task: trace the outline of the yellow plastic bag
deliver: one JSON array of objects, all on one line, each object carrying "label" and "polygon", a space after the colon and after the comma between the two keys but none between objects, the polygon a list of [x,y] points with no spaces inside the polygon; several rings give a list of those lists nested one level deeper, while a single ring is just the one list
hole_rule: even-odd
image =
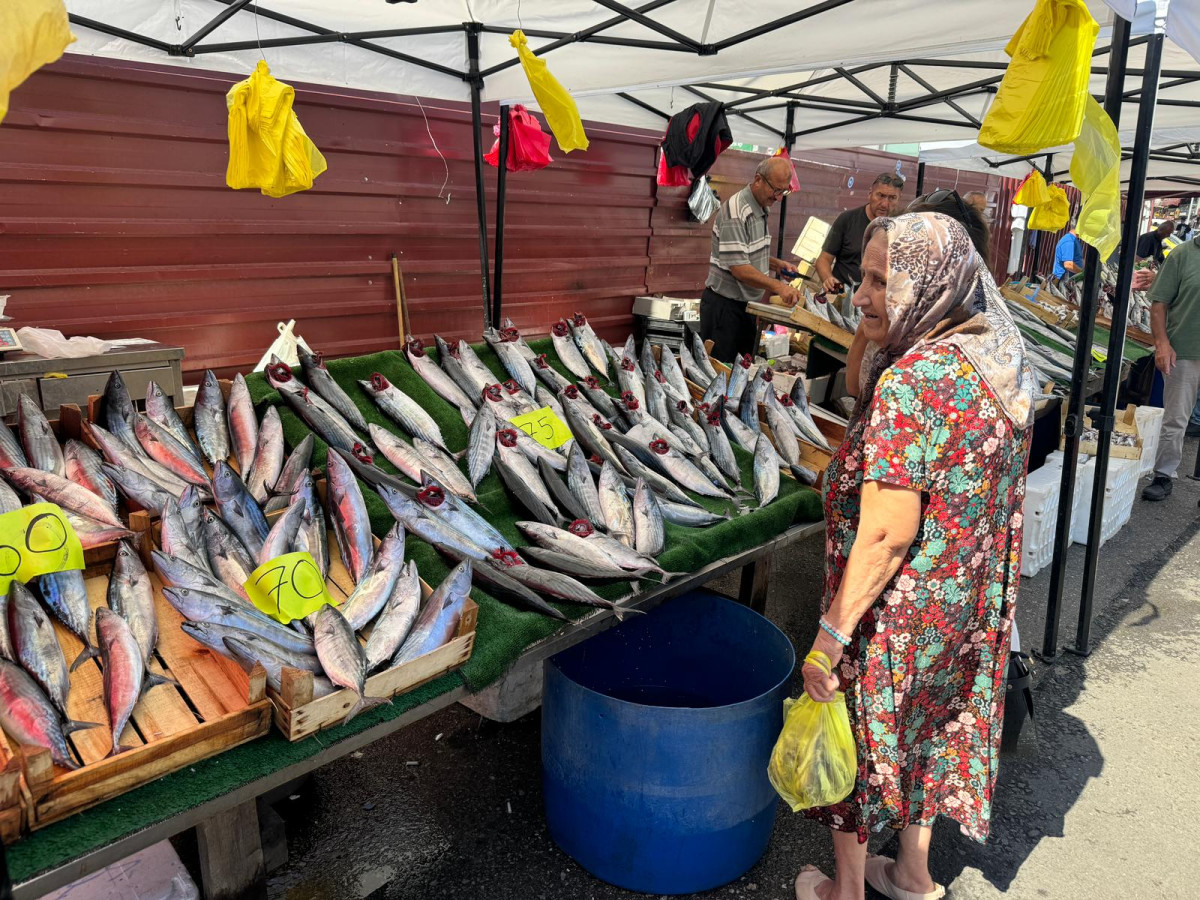
[{"label": "yellow plastic bag", "polygon": [[981,145],[1003,153],[1026,154],[1072,142],[1080,132],[1089,85],[1092,54],[1099,28],[1083,0],[1038,0],[1035,7],[1005,48],[1011,59],[997,93],[982,124],[978,140]]},{"label": "yellow plastic bag", "polygon": [[235,189],[258,188],[266,195],[276,198],[311,188],[315,178],[327,169],[326,160],[305,133],[293,110],[294,88],[271,77],[266,61],[260,61],[249,78],[233,86],[227,93],[229,152],[226,180],[228,186]]},{"label": "yellow plastic bag", "polygon": [[1072,180],[1084,197],[1076,228],[1079,239],[1096,248],[1101,261],[1107,260],[1120,242],[1121,222],[1121,203],[1120,180],[1121,149],[1117,130],[1107,113],[1090,95],[1086,105],[1083,127],[1076,141],[1070,168]]},{"label": "yellow plastic bag", "polygon": [[549,71],[545,61],[534,55],[528,46],[526,36],[519,28],[510,35],[510,43],[516,50],[534,95],[561,150],[566,154],[575,149],[586,150],[589,145],[576,104],[568,92]]},{"label": "yellow plastic bag", "polygon": [[66,47],[76,39],[70,32],[68,16],[63,0],[3,0],[0,4],[0,122],[4,119],[8,110],[10,93],[21,84],[37,69],[60,58]]},{"label": "yellow plastic bag", "polygon": [[[773,787],[795,812],[810,808],[829,806],[844,800],[853,789],[857,775],[856,748],[843,693],[838,692],[834,700],[827,703],[817,702],[805,694],[795,701],[788,699],[784,701],[784,724],[769,761],[768,776]],[[814,650],[805,661],[831,672],[828,657]]]},{"label": "yellow plastic bag", "polygon": [[1034,169],[1021,185],[1013,199],[1013,203],[1032,208],[1040,206],[1049,202],[1050,198],[1045,180],[1040,171]]},{"label": "yellow plastic bag", "polygon": [[1057,232],[1068,224],[1070,217],[1070,205],[1069,200],[1063,188],[1055,184],[1051,184],[1046,187],[1050,197],[1049,202],[1034,208],[1029,217],[1028,228],[1034,230]]}]

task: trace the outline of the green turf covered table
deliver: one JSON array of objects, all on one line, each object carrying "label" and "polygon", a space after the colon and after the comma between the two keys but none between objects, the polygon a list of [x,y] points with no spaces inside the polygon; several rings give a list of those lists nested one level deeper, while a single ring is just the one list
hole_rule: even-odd
[{"label": "green turf covered table", "polygon": [[[164,838],[194,827],[214,833],[238,829],[241,862],[253,868],[257,843],[255,799],[459,700],[495,681],[513,662],[530,653],[543,658],[616,623],[612,612],[566,603],[558,605],[571,620],[568,624],[513,607],[474,587],[472,594],[480,609],[474,653],[465,667],[360,715],[349,723],[292,744],[273,729],[268,735],[129,792],[92,809],[24,837],[6,852],[17,900],[30,900]],[[686,573],[664,585],[647,583],[629,605],[646,609],[738,568],[743,569],[744,596],[765,594],[766,565],[754,566],[788,543],[822,532],[820,502],[817,493],[785,477],[778,499],[762,510],[740,509],[727,521],[703,530],[667,525],[667,547],[659,559],[665,570]],[[399,352],[387,352],[328,362],[330,372],[357,402],[368,420],[398,432],[354,382],[377,371],[430,410],[454,451],[466,446],[467,430],[457,412],[429,389]],[[516,547],[525,543],[513,523],[523,517],[492,472],[479,486],[480,505],[488,510],[490,520]],[[410,538],[405,549],[427,582],[437,584],[450,568],[429,546]],[[374,531],[379,535],[392,525],[391,515],[374,492],[364,488]],[[281,400],[259,374],[248,379],[259,413]],[[280,410],[289,449],[308,432],[302,422],[285,405]],[[744,483],[752,484],[752,457],[739,450],[737,454]],[[477,348],[484,361],[499,376],[508,377],[490,349]],[[548,339],[531,345],[559,367]],[[326,446],[317,438],[314,465],[324,465]],[[599,590],[612,598],[627,593],[627,587],[611,586]],[[234,879],[248,875],[247,868],[227,875]],[[381,468],[395,472],[380,456]],[[721,503],[705,503],[717,511]]]}]

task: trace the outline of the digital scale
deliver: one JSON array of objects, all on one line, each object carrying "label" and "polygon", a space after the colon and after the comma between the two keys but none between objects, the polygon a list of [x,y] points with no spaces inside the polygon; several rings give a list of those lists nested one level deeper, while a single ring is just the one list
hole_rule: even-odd
[{"label": "digital scale", "polygon": [[[3,358],[6,353],[14,351],[22,351],[23,347],[14,328],[0,324],[0,358]],[[3,310],[10,295],[0,295],[0,323],[10,321],[12,317],[3,314]]]}]

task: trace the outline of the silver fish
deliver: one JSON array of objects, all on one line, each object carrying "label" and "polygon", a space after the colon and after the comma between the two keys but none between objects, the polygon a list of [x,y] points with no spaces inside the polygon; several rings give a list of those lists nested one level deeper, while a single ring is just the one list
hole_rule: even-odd
[{"label": "silver fish", "polygon": [[713,378],[706,389],[700,400],[701,405],[708,404],[710,407],[716,404],[717,399],[726,394],[728,385],[728,379],[724,372],[723,372]]},{"label": "silver fish", "polygon": [[295,380],[285,365],[280,365],[269,379],[279,392],[281,397],[298,416],[329,446],[343,449],[356,455],[368,462],[373,461],[370,449],[339,413],[315,393]]},{"label": "silver fish", "polygon": [[580,381],[576,389],[581,392],[592,407],[603,416],[611,420],[618,416],[619,412],[617,404],[614,400],[600,385],[598,380],[590,375]]},{"label": "silver fish", "polygon": [[292,503],[284,513],[277,518],[264,542],[255,562],[258,567],[285,554],[297,551],[298,536],[304,521],[307,504],[306,500],[301,498]]},{"label": "silver fish", "polygon": [[[258,424],[248,387],[243,376],[239,372],[234,378],[226,407],[228,430],[240,473],[248,473],[251,469],[258,440]],[[222,460],[212,460],[214,467]]]},{"label": "silver fish", "polygon": [[325,515],[312,476],[306,473],[291,498],[292,504],[303,504],[305,512],[296,543],[297,549],[309,553],[315,560],[323,576],[327,577],[329,569],[328,535]]},{"label": "silver fish", "polygon": [[687,527],[703,527],[729,520],[729,515],[712,513],[702,507],[690,504],[677,503],[658,496],[658,504],[662,513],[664,520],[679,525]]},{"label": "silver fish", "polygon": [[330,518],[343,562],[355,584],[362,579],[366,572],[373,554],[373,541],[368,513],[358,480],[344,460],[336,453],[327,456],[327,471],[328,477],[327,494]]},{"label": "silver fish", "polygon": [[384,698],[368,698],[364,696],[366,675],[366,659],[363,647],[358,641],[353,630],[336,607],[325,605],[318,610],[314,632],[314,641],[317,651],[317,655],[326,674],[334,684],[352,691],[356,694],[357,700],[344,719],[343,724],[349,721],[365,707],[388,701]]},{"label": "silver fish", "polygon": [[647,482],[656,492],[681,504],[693,504],[694,502],[676,483],[648,466],[624,446],[617,446],[616,451],[626,469],[636,478]]},{"label": "silver fish", "polygon": [[410,561],[403,566],[397,576],[390,595],[383,609],[376,620],[365,646],[368,674],[389,661],[404,642],[412,628],[419,613],[422,595],[420,579],[414,562]]},{"label": "silver fish", "polygon": [[632,511],[635,538],[634,547],[638,553],[648,558],[656,558],[663,550],[665,543],[665,536],[663,516],[656,497],[644,480],[639,479],[635,492]]},{"label": "silver fish", "polygon": [[605,530],[614,538],[629,547],[634,546],[634,531],[633,512],[623,484],[617,476],[616,471],[610,464],[606,463],[602,466],[599,481],[599,495]]},{"label": "silver fish", "polygon": [[136,410],[120,372],[114,369],[106,382],[101,410],[101,420],[106,429],[128,445],[134,452],[140,452],[138,443],[133,433],[133,420]]},{"label": "silver fish", "polygon": [[[498,475],[507,490],[536,520],[557,525],[561,520],[561,516],[556,506],[546,504],[539,495],[547,488],[539,484],[537,492],[529,481],[527,473],[523,476],[516,473],[497,451],[494,465]],[[520,457],[519,453],[515,456]]]},{"label": "silver fish", "polygon": [[663,378],[662,373],[656,369],[645,379],[644,388],[647,412],[664,426],[670,426],[671,420],[668,409],[668,398],[664,383],[657,380],[657,378]]},{"label": "silver fish", "polygon": [[[571,382],[555,369],[548,360],[547,354],[539,354],[530,363],[535,375],[549,390],[555,394],[559,392]],[[586,371],[586,364],[583,369]]]},{"label": "silver fish", "polygon": [[690,338],[692,345],[692,350],[695,361],[711,380],[717,377],[717,373],[711,362],[707,349],[699,334],[685,325],[685,338]]},{"label": "silver fish", "polygon": [[126,528],[109,525],[69,511],[65,511],[67,520],[75,531],[84,550],[92,549],[124,539],[134,537],[134,532]]},{"label": "silver fish", "polygon": [[248,474],[243,473],[249,492],[260,505],[266,503],[272,490],[275,486],[282,470],[285,452],[282,425],[277,407],[272,406],[267,409],[260,424],[258,439],[253,462]]},{"label": "silver fish", "polygon": [[374,373],[369,380],[360,380],[359,384],[372,398],[384,413],[400,425],[410,435],[421,438],[447,450],[446,443],[438,425],[424,409],[407,395],[394,386],[381,373]]},{"label": "silver fish", "polygon": [[621,465],[608,438],[615,435],[615,430],[610,423],[599,418],[599,414],[593,414],[593,419],[589,420],[577,404],[566,402],[563,407],[567,415],[567,424],[575,438],[588,455],[593,455],[616,466]]},{"label": "silver fish", "polygon": [[714,485],[703,471],[673,448],[668,441],[658,438],[648,444],[649,448],[655,455],[657,465],[663,473],[684,488],[704,496],[722,499],[729,499],[729,493]]},{"label": "silver fish", "polygon": [[478,397],[486,386],[494,383],[498,380],[496,375],[484,364],[475,351],[466,341],[460,340],[455,348],[456,358],[464,373],[474,388],[474,396]]},{"label": "silver fish", "polygon": [[183,621],[180,626],[183,631],[199,643],[215,652],[228,655],[227,641],[231,638],[240,640],[250,645],[264,647],[285,659],[284,664],[291,668],[316,673],[324,671],[317,655],[306,653],[297,653],[288,651],[271,641],[252,632],[215,621],[209,622]]},{"label": "silver fish", "polygon": [[230,454],[230,436],[225,398],[215,373],[211,370],[206,370],[197,392],[193,408],[193,423],[198,443],[202,453],[211,465],[215,465],[218,461],[227,460]]},{"label": "silver fish", "polygon": [[152,554],[155,568],[163,582],[169,585],[191,589],[219,596],[232,605],[248,605],[248,600],[229,588],[207,569],[201,569],[156,549]]},{"label": "silver fish", "polygon": [[740,487],[741,481],[741,474],[729,440],[722,425],[722,404],[719,400],[716,409],[710,410],[704,420],[704,428],[709,441],[710,457],[722,473]]},{"label": "silver fish", "polygon": [[[228,524],[210,510],[206,509],[203,515],[204,540],[210,571],[233,592],[248,599],[244,585],[257,566],[255,553],[251,552]],[[265,542],[259,546],[259,554]]]},{"label": "silver fish", "polygon": [[158,638],[158,620],[155,610],[152,584],[140,557],[127,542],[122,541],[117,549],[107,591],[108,606],[128,623],[142,652],[143,661],[148,664],[154,652]]},{"label": "silver fish", "polygon": [[240,539],[251,558],[256,558],[270,529],[262,509],[242,480],[226,462],[220,460],[214,468],[213,487],[216,508],[222,520]]},{"label": "silver fish", "polygon": [[664,572],[653,560],[647,559],[618,541],[600,534],[589,523],[578,521],[572,524],[566,529],[559,529],[539,523],[517,521],[517,527],[539,545],[590,560],[602,557],[625,570]]},{"label": "silver fish", "polygon": [[17,437],[5,422],[0,418],[0,468],[17,467],[29,467],[28,461]]},{"label": "silver fish", "polygon": [[173,401],[155,381],[149,381],[146,391],[146,417],[165,429],[183,445],[192,452],[197,461],[202,459],[202,451],[176,411]]},{"label": "silver fish", "polygon": [[456,462],[445,450],[418,437],[413,437],[413,446],[432,467],[426,470],[428,474],[434,476],[441,485],[457,496],[472,503],[477,502],[477,498],[468,478],[464,475]]},{"label": "silver fish", "polygon": [[704,430],[696,421],[693,416],[690,404],[686,401],[681,400],[668,404],[668,411],[669,423],[676,428],[681,429],[704,451],[709,450],[709,442],[708,437]]},{"label": "silver fish", "polygon": [[765,434],[760,434],[755,447],[754,460],[755,493],[760,507],[768,504],[775,499],[778,494],[780,483],[780,458]]},{"label": "silver fish", "polygon": [[201,569],[208,569],[209,564],[202,536],[198,541],[191,532],[183,516],[179,504],[174,498],[170,498],[164,505],[161,516],[160,527],[160,545],[166,554],[183,560],[189,564]]},{"label": "silver fish", "polygon": [[65,460],[59,443],[44,413],[35,401],[22,392],[18,400],[18,429],[25,455],[29,462],[30,467],[55,474],[61,477],[65,475]]},{"label": "silver fish", "polygon": [[743,396],[749,383],[753,360],[748,354],[744,354],[734,360],[725,393],[726,403],[729,409],[735,411],[740,408]]},{"label": "silver fish", "polygon": [[497,549],[513,549],[508,541],[485,517],[473,510],[463,501],[445,492],[441,485],[427,478],[416,495],[416,500],[424,509],[426,515],[444,520],[452,527],[478,545],[489,551]]},{"label": "silver fish", "polygon": [[178,500],[178,505],[186,533],[189,535],[193,547],[200,548],[203,537],[202,516],[204,505],[201,493],[195,486],[190,486],[183,491]]},{"label": "silver fish", "polygon": [[84,648],[70,666],[72,672],[88,659],[98,655],[98,651],[91,643],[91,625],[93,614],[89,603],[83,572],[79,570],[66,570],[61,572],[40,575],[33,581],[46,606],[62,624],[80,640]]},{"label": "silver fish", "polygon": [[549,408],[561,420],[565,420],[565,413],[555,393],[548,390],[543,385],[538,385],[534,396],[535,404],[539,409],[544,408]]},{"label": "silver fish", "polygon": [[[282,673],[284,668],[296,668],[290,655],[278,653],[274,644],[267,640],[256,640],[228,635],[221,639],[228,655],[240,664],[248,673],[256,664],[262,666],[266,673],[268,685],[277,693],[282,692]],[[314,673],[312,680],[313,699],[333,694],[337,689],[330,680],[323,675]]]},{"label": "silver fish", "polygon": [[291,654],[315,655],[315,647],[311,639],[259,611],[256,607],[244,604],[231,604],[224,598],[218,595],[190,588],[165,587],[162,594],[181,616],[191,622],[210,623],[243,630],[259,636]]},{"label": "silver fish", "polygon": [[498,331],[489,327],[484,330],[483,337],[496,353],[505,369],[527,394],[534,395],[536,388],[536,380],[528,360],[518,347],[520,337],[515,328]]},{"label": "silver fish", "polygon": [[16,511],[24,505],[21,499],[11,487],[5,481],[0,481],[0,514]]},{"label": "silver fish", "polygon": [[[454,404],[464,413],[475,408],[482,385],[477,385],[474,379],[467,371],[461,359],[461,354],[457,344],[451,345],[435,333],[434,338],[437,346],[439,367],[459,390],[467,403],[466,407],[459,403]],[[410,345],[416,340],[411,338]]]},{"label": "silver fish", "polygon": [[473,410],[476,404],[452,375],[448,374],[451,367],[458,367],[457,359],[450,358],[448,362],[449,353],[442,348],[442,341],[438,345],[441,368],[426,355],[424,343],[411,337],[405,344],[405,356],[416,372],[431,389],[448,402],[462,410]]},{"label": "silver fish", "polygon": [[570,451],[567,474],[567,485],[586,514],[581,517],[599,525],[603,521],[603,514],[600,503],[598,490],[585,456],[577,441]]},{"label": "silver fish", "polygon": [[690,401],[691,395],[682,369],[679,362],[670,348],[665,345],[659,345],[659,368],[666,380],[675,401]]},{"label": "silver fish", "polygon": [[134,420],[134,431],[147,455],[185,482],[203,487],[209,487],[209,479],[201,461],[195,457],[192,450],[181,443],[168,431],[142,414],[138,414]]},{"label": "silver fish", "polygon": [[291,501],[291,496],[298,487],[303,477],[308,474],[312,466],[312,455],[315,442],[315,436],[310,432],[301,441],[287,458],[271,491],[271,495],[264,507],[264,514],[287,508]]},{"label": "silver fish", "polygon": [[494,453],[497,424],[496,417],[487,406],[483,405],[474,417],[469,430],[467,455],[469,476],[472,487],[476,487],[488,473]]},{"label": "silver fish", "polygon": [[539,460],[538,469],[543,483],[554,500],[557,507],[564,512],[572,519],[581,518],[590,518],[589,511],[554,471],[545,461]]},{"label": "silver fish", "polygon": [[624,580],[643,576],[645,572],[628,571],[611,562],[607,557],[597,556],[591,559],[587,559],[539,546],[533,545],[521,548],[520,553],[530,560],[547,567],[579,577],[612,580]]},{"label": "silver fish", "polygon": [[8,591],[0,591],[0,657],[15,662],[16,655],[12,645],[8,612]]},{"label": "silver fish", "polygon": [[179,497],[188,485],[168,470],[146,456],[139,446],[137,452],[130,449],[123,441],[97,424],[84,422],[83,427],[84,432],[98,447],[107,462],[117,467],[129,470],[157,485],[159,489],[174,496]]},{"label": "silver fish", "polygon": [[111,507],[115,509],[117,502],[116,488],[101,468],[103,461],[98,453],[78,440],[69,439],[64,447],[65,469],[65,476],[68,480],[85,487],[101,498]]},{"label": "silver fish", "polygon": [[520,562],[505,569],[509,576],[544,595],[558,599],[614,611],[620,620],[628,610],[609,600],[598,595],[591,589],[566,573],[540,568]]},{"label": "silver fish", "polygon": [[390,598],[396,579],[402,566],[405,546],[405,533],[402,525],[396,522],[384,537],[364,577],[357,584],[351,595],[339,610],[354,631],[359,631],[372,622]]},{"label": "silver fish", "polygon": [[697,385],[702,389],[707,389],[713,380],[707,373],[695,360],[689,351],[686,342],[680,344],[679,355],[679,362],[686,379]]},{"label": "silver fish", "polygon": [[[100,497],[86,488],[51,472],[34,468],[13,467],[3,471],[4,476],[16,487],[28,494],[34,494],[67,510],[109,525],[120,527],[124,526],[114,509]],[[105,467],[105,473],[112,479],[112,473]]]},{"label": "silver fish", "polygon": [[584,357],[593,368],[608,380],[608,356],[602,343],[599,339],[583,314],[577,312],[573,318],[571,324],[572,335],[576,345]]},{"label": "silver fish", "polygon": [[303,346],[298,346],[297,351],[305,382],[323,399],[328,403],[354,428],[360,431],[366,431],[366,421],[358,408],[329,372],[321,355],[309,353]]},{"label": "silver fish", "polygon": [[127,621],[120,614],[101,606],[96,613],[96,625],[103,666],[103,680],[105,703],[109,717],[112,748],[110,755],[116,755],[130,748],[120,746],[120,736],[140,697],[145,679],[145,660],[139,643]]},{"label": "silver fish", "polygon": [[519,445],[518,429],[509,427],[497,429],[495,446],[497,455],[529,489],[542,504],[553,510],[557,508],[553,498],[541,480],[533,462],[523,453]]},{"label": "silver fish", "polygon": [[799,445],[796,434],[797,427],[791,418],[773,397],[768,399],[766,406],[767,420],[770,426],[775,447],[779,455],[786,464],[791,465],[799,463]]},{"label": "silver fish", "polygon": [[565,319],[561,319],[551,326],[551,337],[553,346],[563,366],[578,379],[586,378],[590,373],[586,360],[580,351],[580,343],[574,338],[572,330]]},{"label": "silver fish", "polygon": [[[775,396],[775,400],[779,408],[788,415],[793,425],[793,429],[799,438],[831,452],[832,448],[809,413],[796,405],[789,395],[780,394]],[[768,411],[771,404],[768,400]]]},{"label": "silver fish", "polygon": [[80,767],[75,759],[65,736],[73,731],[100,726],[96,723],[69,721],[63,723],[58,711],[35,681],[17,665],[7,661],[0,661],[0,725],[7,736],[18,744],[43,747],[49,750],[54,763],[71,771]]},{"label": "silver fish", "polygon": [[70,688],[69,669],[52,623],[41,606],[23,583],[13,580],[9,586],[7,602],[10,636],[14,657],[35,680],[63,715],[67,716],[67,701]]},{"label": "silver fish", "polygon": [[466,600],[469,596],[472,574],[472,565],[468,560],[458,564],[434,591],[423,606],[409,635],[393,659],[393,664],[398,665],[417,658],[440,647],[451,639],[457,629]]},{"label": "silver fish", "polygon": [[645,389],[642,378],[639,374],[636,362],[630,356],[624,356],[614,362],[617,378],[622,394],[631,393],[637,400],[639,404],[644,407],[646,403]]}]

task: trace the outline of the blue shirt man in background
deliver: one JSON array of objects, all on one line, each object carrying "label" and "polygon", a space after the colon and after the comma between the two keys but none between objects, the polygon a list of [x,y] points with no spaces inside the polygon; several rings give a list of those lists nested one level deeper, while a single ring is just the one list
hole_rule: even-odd
[{"label": "blue shirt man in background", "polygon": [[1083,271],[1083,244],[1077,235],[1073,225],[1069,232],[1060,239],[1056,245],[1053,265],[1051,286],[1062,291],[1063,284],[1076,274]]}]

